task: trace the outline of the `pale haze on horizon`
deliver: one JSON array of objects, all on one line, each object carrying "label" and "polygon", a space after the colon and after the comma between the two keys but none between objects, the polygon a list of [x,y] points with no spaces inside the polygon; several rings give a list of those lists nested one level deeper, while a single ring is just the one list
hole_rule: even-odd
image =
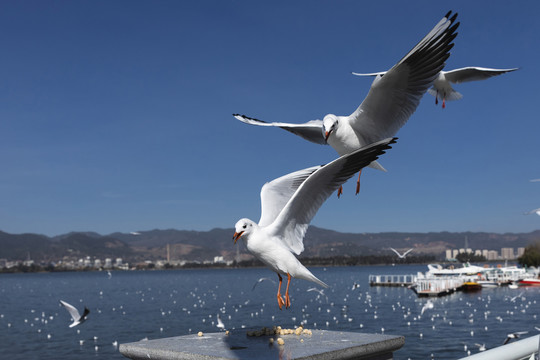
[{"label": "pale haze on horizon", "polygon": [[474,66],[520,70],[482,81],[454,85],[464,98],[435,106],[435,98],[426,93],[415,113],[397,134],[398,142],[378,160],[389,172],[367,169],[363,172],[360,194],[355,196],[355,179],[344,184],[342,197],[331,196],[314,218],[311,225],[343,232],[433,232],[445,231],[528,232],[540,229],[540,217],[523,214],[540,206],[540,165],[538,95],[540,36],[540,2],[520,2],[510,6],[504,1],[409,2],[301,1],[256,2],[215,0],[192,2],[158,1],[41,1],[3,2],[0,6],[0,36],[3,48],[0,95],[0,231],[11,233],[37,233],[52,236],[74,231],[93,231],[103,234],[161,229],[204,230],[232,227],[242,216],[257,220],[260,213],[260,190],[263,184],[287,173],[331,161],[338,156],[331,147],[313,144],[278,128],[264,128],[241,123],[231,115],[235,112],[263,120],[299,123],[322,118],[327,114],[349,115],[361,104],[373,79],[353,76],[351,72],[367,73],[391,69],[449,10],[457,12],[460,26],[445,70]]}]

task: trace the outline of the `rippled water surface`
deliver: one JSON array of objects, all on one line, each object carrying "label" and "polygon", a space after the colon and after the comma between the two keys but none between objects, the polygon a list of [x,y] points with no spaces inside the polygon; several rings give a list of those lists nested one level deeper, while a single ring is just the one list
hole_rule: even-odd
[{"label": "rippled water surface", "polygon": [[[504,287],[488,289],[473,293],[456,293],[445,297],[432,299],[433,308],[421,312],[428,299],[419,298],[408,288],[369,287],[368,279],[369,274],[411,274],[427,270],[425,266],[365,266],[359,267],[312,268],[313,273],[332,287],[322,293],[310,289],[314,284],[301,280],[293,280],[291,287],[292,308],[280,311],[276,303],[277,276],[268,269],[192,270],[121,272],[113,270],[111,278],[106,272],[15,274],[0,274],[0,358],[13,359],[124,359],[115,344],[195,333],[220,331],[215,325],[218,312],[228,330],[277,325],[291,328],[302,323],[304,328],[390,334],[405,336],[405,346],[393,354],[395,359],[456,359],[479,352],[477,344],[484,344],[488,349],[502,344],[508,332],[529,331],[529,335],[537,335],[540,288],[521,288],[514,290]],[[86,323],[69,329],[70,316],[59,304],[60,298],[81,310],[87,305],[91,312]],[[262,277],[272,279],[256,283]]]}]

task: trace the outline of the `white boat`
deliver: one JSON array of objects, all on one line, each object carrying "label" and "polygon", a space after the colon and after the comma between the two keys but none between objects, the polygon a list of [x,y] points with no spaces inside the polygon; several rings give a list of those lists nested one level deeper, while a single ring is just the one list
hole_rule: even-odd
[{"label": "white boat", "polygon": [[452,267],[448,268],[444,268],[440,265],[436,264],[428,264],[428,274],[435,276],[452,276],[471,275],[475,275],[479,273],[483,273],[489,269],[467,263],[460,268],[456,268]]}]

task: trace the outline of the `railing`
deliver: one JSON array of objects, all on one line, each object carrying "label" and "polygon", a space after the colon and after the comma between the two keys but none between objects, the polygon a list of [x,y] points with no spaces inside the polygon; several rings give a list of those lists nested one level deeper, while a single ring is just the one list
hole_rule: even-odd
[{"label": "railing", "polygon": [[540,346],[540,335],[535,336],[501,346],[460,359],[458,360],[491,360],[495,359],[500,360],[514,360],[529,359],[533,353],[538,353]]}]

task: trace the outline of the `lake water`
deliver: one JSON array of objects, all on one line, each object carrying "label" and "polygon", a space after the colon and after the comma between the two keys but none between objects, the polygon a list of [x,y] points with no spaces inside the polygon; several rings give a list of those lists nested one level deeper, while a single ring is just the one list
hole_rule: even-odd
[{"label": "lake water", "polygon": [[[315,284],[302,280],[293,280],[290,290],[292,305],[291,309],[279,311],[276,300],[277,276],[265,268],[220,270],[216,269],[124,272],[113,271],[111,277],[105,272],[17,274],[0,274],[0,359],[124,359],[115,344],[204,332],[217,332],[216,316],[219,312],[227,329],[256,328],[277,325],[289,328],[302,324],[308,329],[333,330],[388,334],[405,336],[405,346],[393,354],[395,359],[456,359],[479,352],[476,344],[484,344],[488,349],[502,344],[509,332],[530,331],[527,336],[537,335],[540,294],[540,288],[521,288],[514,290],[504,287],[488,289],[473,293],[459,292],[445,297],[432,299],[433,308],[421,312],[428,299],[418,297],[408,288],[369,287],[368,279],[369,274],[412,274],[427,270],[427,266],[363,266],[357,267],[311,268],[314,274],[331,286],[322,295],[316,291],[308,291]],[[70,329],[71,317],[59,303],[60,298],[81,310],[87,305],[91,312],[86,322]],[[272,279],[260,282],[253,290],[254,285],[261,276]]]}]

